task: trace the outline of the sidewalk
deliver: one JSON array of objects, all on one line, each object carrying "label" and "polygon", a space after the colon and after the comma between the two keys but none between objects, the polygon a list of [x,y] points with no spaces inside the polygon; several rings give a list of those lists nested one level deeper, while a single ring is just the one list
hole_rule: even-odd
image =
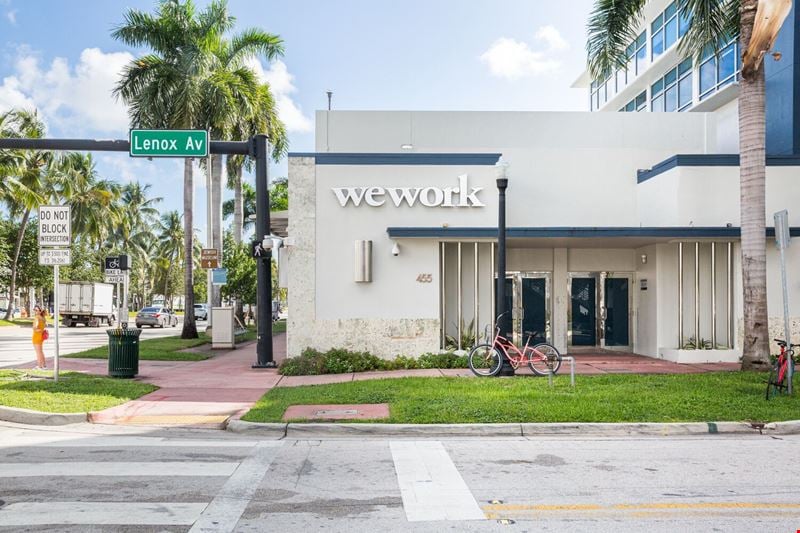
[{"label": "sidewalk", "polygon": [[[474,377],[469,369],[427,369],[367,372],[311,376],[280,376],[275,369],[252,369],[251,365],[256,361],[256,343],[252,342],[229,351],[215,351],[210,359],[192,362],[182,361],[140,361],[140,373],[136,379],[157,385],[159,390],[122,405],[92,414],[90,420],[96,423],[222,427],[227,419],[240,417],[265,393],[274,387],[289,387],[338,383],[366,380],[411,377]],[[592,375],[622,373],[651,374],[670,374],[699,373],[739,369],[739,364],[725,363],[686,365],[630,354],[604,354],[575,354],[575,373],[579,375]],[[71,370],[101,375],[107,373],[107,361],[103,359],[65,359],[61,360],[61,370]],[[278,363],[286,357],[286,334],[278,334],[274,340],[274,358]],[[565,361],[559,374],[569,375],[569,363]],[[517,375],[532,375],[528,368],[517,370]]]}]

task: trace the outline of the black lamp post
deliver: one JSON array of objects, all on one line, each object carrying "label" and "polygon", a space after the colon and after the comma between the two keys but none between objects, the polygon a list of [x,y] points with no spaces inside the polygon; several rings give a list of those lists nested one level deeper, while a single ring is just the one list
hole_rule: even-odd
[{"label": "black lamp post", "polygon": [[[509,182],[506,174],[507,164],[500,162],[501,176],[496,181],[499,195],[498,212],[498,227],[497,268],[495,312],[499,318],[497,326],[503,336],[510,330],[511,317],[506,306],[506,191]],[[515,370],[503,356],[501,369],[497,376],[515,376]]]}]

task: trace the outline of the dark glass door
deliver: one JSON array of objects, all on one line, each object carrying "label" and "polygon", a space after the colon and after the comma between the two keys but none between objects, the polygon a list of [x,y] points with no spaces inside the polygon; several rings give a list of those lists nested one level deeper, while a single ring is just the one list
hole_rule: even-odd
[{"label": "dark glass door", "polygon": [[606,346],[629,346],[629,280],[626,278],[606,278],[604,286],[606,312],[604,334]]},{"label": "dark glass door", "polygon": [[571,278],[571,314],[572,346],[597,346],[596,321],[596,278],[579,278]]},{"label": "dark glass door", "polygon": [[522,343],[526,341],[529,335],[534,334],[531,343],[546,342],[547,324],[546,303],[547,298],[546,289],[546,278],[522,278],[521,280],[521,290],[523,314],[522,325]]},{"label": "dark glass door", "polygon": [[506,278],[505,283],[505,310],[507,313],[501,320],[501,324],[506,327],[501,331],[501,335],[510,340],[514,340],[514,325],[516,314],[514,304],[514,278]]}]

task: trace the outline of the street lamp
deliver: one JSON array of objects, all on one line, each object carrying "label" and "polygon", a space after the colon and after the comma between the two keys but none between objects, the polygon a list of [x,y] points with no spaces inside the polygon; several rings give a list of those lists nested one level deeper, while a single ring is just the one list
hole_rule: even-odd
[{"label": "street lamp", "polygon": [[[511,322],[506,303],[506,191],[508,184],[508,172],[509,164],[501,159],[497,164],[497,177],[496,182],[498,190],[498,246],[495,312],[498,317],[497,327],[503,336],[510,330],[508,326]],[[505,357],[501,357],[502,366],[498,376],[513,376],[516,372]]]}]

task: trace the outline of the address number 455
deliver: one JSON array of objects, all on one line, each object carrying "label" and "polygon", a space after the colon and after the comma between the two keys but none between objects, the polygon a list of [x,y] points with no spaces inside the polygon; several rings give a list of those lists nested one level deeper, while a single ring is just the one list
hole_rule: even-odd
[{"label": "address number 455", "polygon": [[431,283],[433,280],[433,275],[428,273],[422,273],[417,276],[416,281],[422,283]]}]

